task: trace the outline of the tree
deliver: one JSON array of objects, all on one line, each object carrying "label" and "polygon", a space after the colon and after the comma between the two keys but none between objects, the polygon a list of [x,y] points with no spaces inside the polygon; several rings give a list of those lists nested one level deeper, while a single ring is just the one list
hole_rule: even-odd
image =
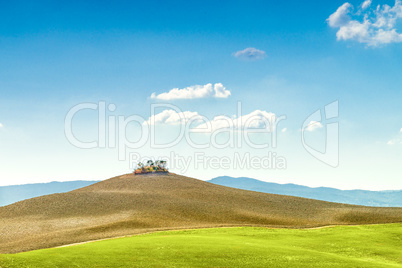
[{"label": "tree", "polygon": [[166,169],[166,164],[167,162],[163,160],[162,160],[158,163],[160,163],[160,167],[164,169]]},{"label": "tree", "polygon": [[136,174],[141,174],[157,172],[168,172],[166,165],[167,162],[163,160],[156,160],[154,163],[153,160],[148,160],[145,166],[142,162],[138,162],[137,166],[138,166],[136,170],[133,172]]}]

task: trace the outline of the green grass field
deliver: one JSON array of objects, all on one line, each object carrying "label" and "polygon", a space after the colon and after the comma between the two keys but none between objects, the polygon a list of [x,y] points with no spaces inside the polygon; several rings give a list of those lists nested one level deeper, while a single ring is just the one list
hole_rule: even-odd
[{"label": "green grass field", "polygon": [[15,254],[6,254],[0,255],[0,267],[154,267],[306,267],[402,267],[402,224],[384,224],[380,225],[340,226],[318,229],[273,229],[246,227],[204,229],[160,232],[123,238],[100,241],[66,247],[47,249]]}]

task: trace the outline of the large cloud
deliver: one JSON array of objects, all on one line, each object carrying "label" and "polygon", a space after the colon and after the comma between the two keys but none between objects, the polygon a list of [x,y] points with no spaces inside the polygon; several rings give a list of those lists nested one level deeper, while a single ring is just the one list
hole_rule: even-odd
[{"label": "large cloud", "polygon": [[205,85],[196,85],[187,87],[182,89],[176,88],[172,89],[168,92],[163,93],[156,95],[156,93],[151,93],[151,99],[167,100],[182,99],[189,99],[206,98],[210,97],[221,98],[228,98],[232,93],[224,87],[221,83],[217,83],[213,85],[209,83]]},{"label": "large cloud", "polygon": [[250,47],[243,50],[233,53],[233,56],[237,58],[253,61],[258,60],[265,58],[266,54],[264,51],[251,47]]},{"label": "large cloud", "polygon": [[160,113],[155,115],[152,115],[146,122],[147,124],[152,125],[161,124],[176,125],[183,124],[187,123],[190,119],[195,121],[201,119],[201,116],[196,112],[185,111],[183,112],[178,112],[174,110],[165,110]]},{"label": "large cloud", "polygon": [[230,117],[226,116],[215,116],[212,120],[208,120],[196,112],[184,111],[186,112],[178,112],[174,110],[165,110],[157,114],[151,116],[146,122],[150,125],[164,124],[167,125],[177,125],[184,124],[190,121],[196,124],[192,129],[193,132],[207,132],[219,129],[245,130],[250,129],[271,129],[274,125],[276,118],[275,114],[266,111],[256,110],[250,113],[237,118],[234,116]]},{"label": "large cloud", "polygon": [[375,8],[371,8],[371,0],[365,0],[360,6],[357,11],[353,14],[353,6],[349,3],[345,3],[336,10],[327,20],[328,26],[339,29],[336,34],[338,40],[351,40],[366,44],[373,47],[386,44],[402,42],[402,35],[398,32],[396,27],[398,20],[402,19],[402,4],[401,0],[396,0],[394,6],[392,7],[386,4],[376,6]]},{"label": "large cloud", "polygon": [[221,116],[214,117],[213,120],[203,123],[192,129],[193,131],[198,132],[202,132],[209,129],[213,131],[219,129],[228,129],[239,130],[262,129],[267,129],[271,130],[271,127],[274,127],[274,125],[276,118],[275,114],[268,112],[259,110],[255,110],[255,111],[237,118],[233,117]]}]

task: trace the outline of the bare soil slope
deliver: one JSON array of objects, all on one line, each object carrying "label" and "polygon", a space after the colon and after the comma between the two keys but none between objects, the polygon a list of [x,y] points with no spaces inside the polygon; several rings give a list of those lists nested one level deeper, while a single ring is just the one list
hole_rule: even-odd
[{"label": "bare soil slope", "polygon": [[70,192],[43,196],[26,200],[0,208],[0,253],[10,253],[57,246],[91,240],[141,233],[158,230],[226,226],[238,226],[305,227],[340,224],[360,224],[402,222],[402,208],[384,208],[355,206],[295,197],[254,192],[226,187],[174,174],[152,175],[134,175],[126,174]]}]

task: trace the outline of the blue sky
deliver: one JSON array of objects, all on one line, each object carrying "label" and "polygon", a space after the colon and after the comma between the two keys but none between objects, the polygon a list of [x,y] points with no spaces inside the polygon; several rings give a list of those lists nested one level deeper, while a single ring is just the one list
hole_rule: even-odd
[{"label": "blue sky", "polygon": [[[64,118],[72,107],[82,102],[116,104],[116,111],[108,114],[115,116],[140,115],[146,119],[150,117],[150,105],[163,102],[150,97],[152,93],[166,93],[175,88],[182,89],[194,86],[220,83],[232,94],[226,98],[172,99],[164,102],[176,105],[183,111],[196,112],[212,120],[216,115],[235,115],[238,101],[242,103],[243,115],[258,110],[288,117],[279,125],[287,131],[278,133],[278,147],[268,149],[236,148],[196,150],[184,142],[170,149],[156,150],[146,146],[134,151],[146,156],[168,155],[170,151],[189,156],[201,151],[208,155],[232,155],[236,153],[262,156],[270,151],[287,158],[287,169],[274,170],[190,168],[182,173],[202,179],[206,179],[221,175],[246,176],[282,183],[294,183],[312,186],[327,186],[345,189],[402,189],[401,171],[402,149],[402,75],[402,44],[397,33],[402,32],[402,18],[397,14],[398,1],[375,1],[363,10],[363,1],[352,1],[347,6],[344,1],[218,1],[145,1],[116,1],[112,2],[72,1],[63,4],[52,1],[14,1],[0,3],[0,180],[0,185],[16,184],[57,180],[90,179],[103,179],[130,171],[127,161],[118,161],[116,149],[110,148],[79,149],[70,144],[64,134]],[[334,169],[311,156],[301,145],[301,126],[309,115],[335,100],[339,100],[339,166]],[[97,114],[87,112],[80,114],[74,126],[77,135],[89,141],[97,137]],[[395,25],[377,27],[379,15],[374,16],[377,5],[395,7]],[[254,48],[266,52],[259,60],[247,60],[233,54],[247,48]],[[318,146],[322,145],[325,126],[309,133],[311,142]],[[176,126],[160,126],[165,136],[174,135]],[[379,29],[391,33],[394,29],[396,34],[383,37],[378,34]],[[360,13],[365,14],[373,20],[365,22]],[[334,13],[338,14],[331,21],[327,20]],[[392,11],[383,12],[389,18]],[[133,126],[132,134],[139,130]]]}]

